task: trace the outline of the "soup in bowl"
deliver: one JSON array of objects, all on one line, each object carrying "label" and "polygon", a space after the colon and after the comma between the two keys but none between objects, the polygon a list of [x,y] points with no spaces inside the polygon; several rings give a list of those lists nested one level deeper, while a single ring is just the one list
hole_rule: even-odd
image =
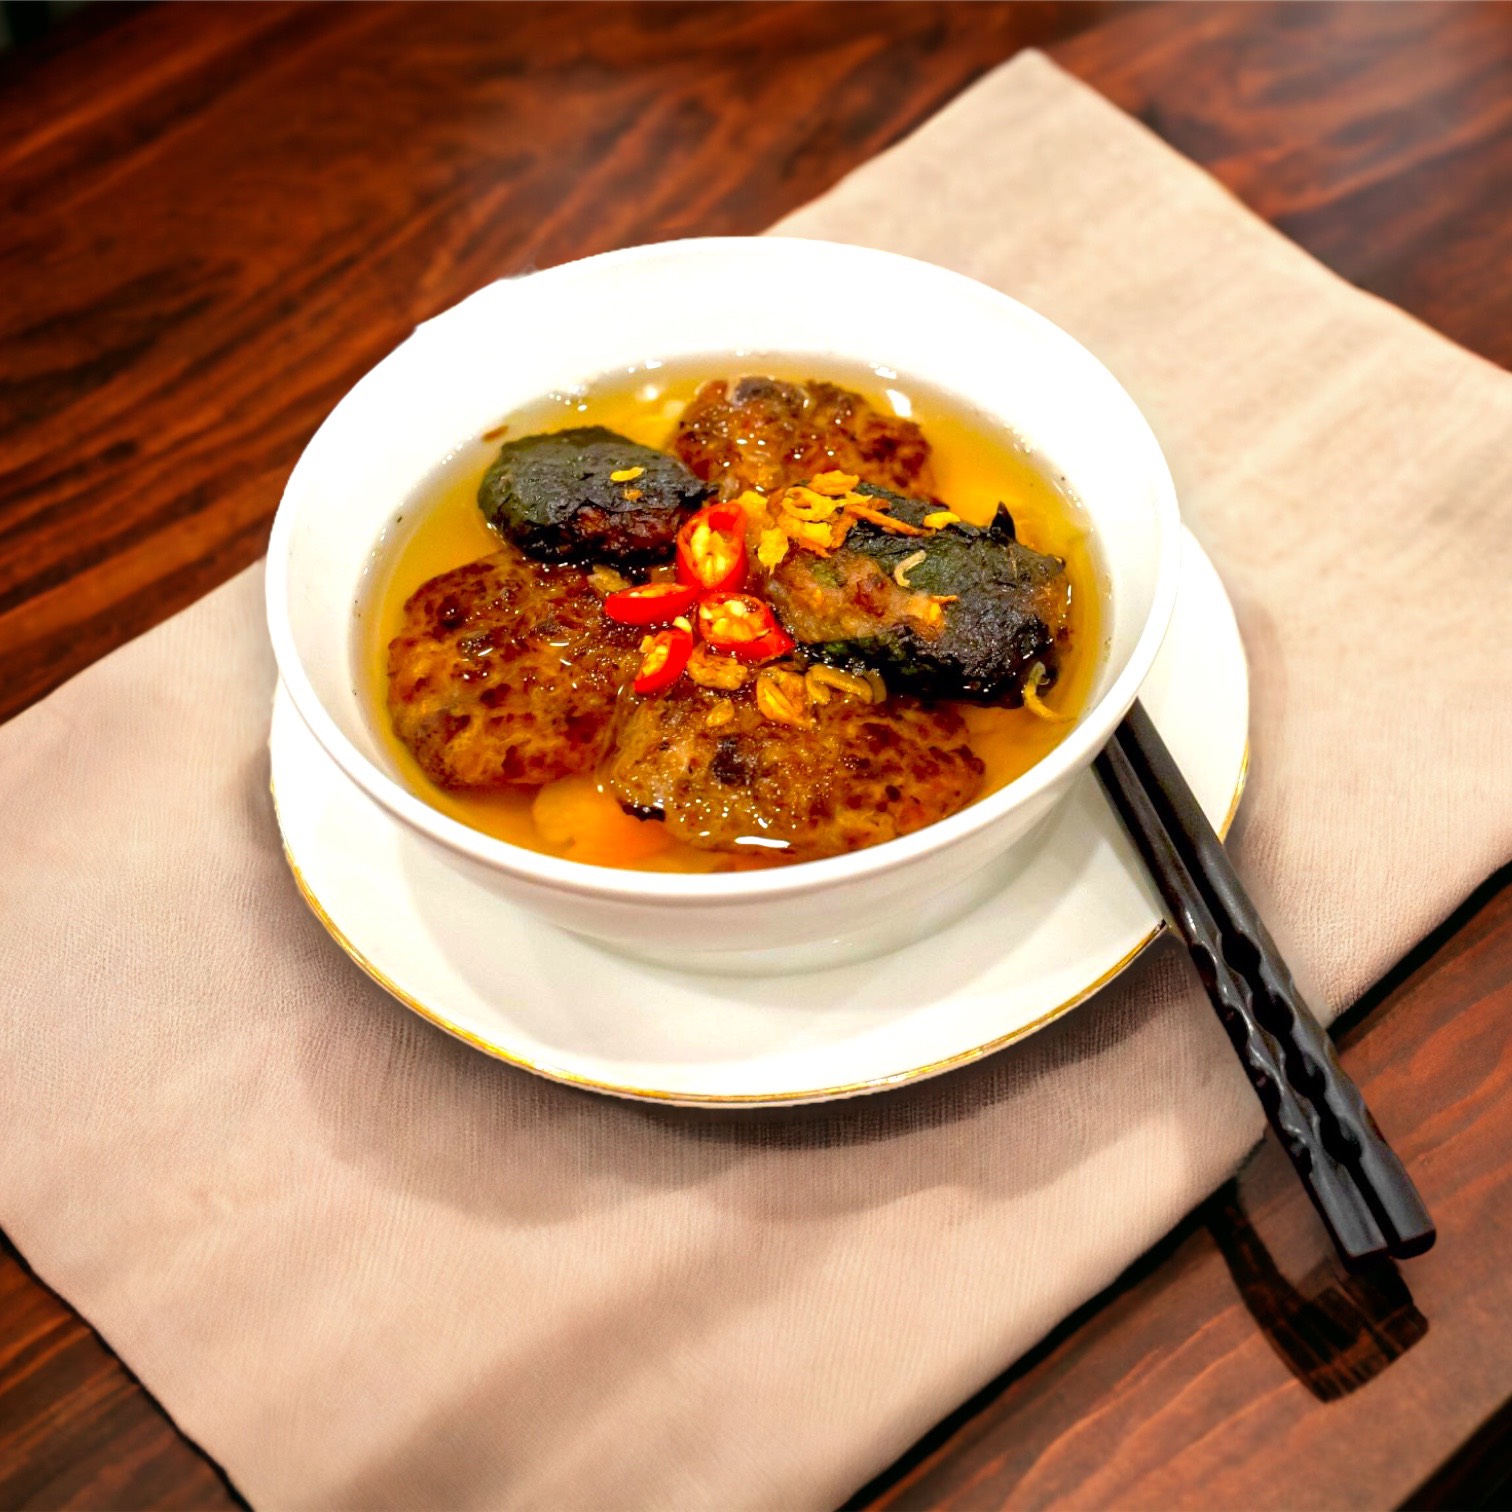
[{"label": "soup in bowl", "polygon": [[490,287],[419,330],[341,401],[289,479],[269,550],[268,615],[281,673],[295,706],[327,752],[367,794],[499,895],[565,927],[684,965],[782,960],[818,941],[903,942],[960,909],[1070,786],[1129,706],[1157,650],[1174,601],[1179,524],[1169,472],[1139,411],[1106,371],[1068,336],[1003,295],[928,265],[860,248],[767,238],[674,243],[612,254]]}]

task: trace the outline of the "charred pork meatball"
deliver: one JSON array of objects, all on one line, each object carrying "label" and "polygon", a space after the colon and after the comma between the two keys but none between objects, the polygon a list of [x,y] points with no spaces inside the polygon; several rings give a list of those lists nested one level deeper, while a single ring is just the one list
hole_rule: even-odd
[{"label": "charred pork meatball", "polygon": [[784,627],[811,657],[837,666],[862,665],[880,672],[889,686],[924,696],[1021,705],[1025,680],[1033,674],[1042,688],[1054,683],[1069,602],[1064,563],[1018,543],[1011,514],[1002,505],[989,527],[981,528],[960,521],[932,531],[921,526],[939,507],[862,483],[856,491],[885,505],[888,517],[915,528],[918,534],[899,534],[863,519],[851,527],[838,550],[824,556],[798,549],[789,551],[767,580],[765,589]]},{"label": "charred pork meatball", "polygon": [[388,707],[395,731],[433,781],[447,789],[482,789],[541,783],[594,769],[608,748],[618,688],[638,663],[639,633],[607,620],[585,573],[572,566],[532,563],[512,547],[435,577],[420,587],[405,604],[403,628],[388,650]]},{"label": "charred pork meatball", "polygon": [[832,468],[876,484],[915,493],[928,493],[932,487],[929,445],[916,423],[880,412],[858,394],[825,382],[794,383],[756,376],[704,384],[683,412],[674,445],[677,455],[725,499],[751,488],[768,493]]},{"label": "charred pork meatball", "polygon": [[708,490],[676,457],[644,447],[602,426],[591,426],[526,437],[505,444],[479,486],[479,504],[486,518],[500,533],[530,555],[548,561],[600,561],[624,565],[646,563],[669,555],[686,514],[705,500]]},{"label": "charred pork meatball", "polygon": [[735,693],[684,682],[667,694],[634,702],[617,734],[603,777],[605,788],[629,813],[663,820],[674,838],[696,847],[735,854],[782,853],[795,860],[840,854],[913,832],[960,809],[978,793],[985,767],[969,748],[964,724],[956,712],[895,698],[876,708],[841,696],[810,710],[803,726],[775,722],[761,711],[754,683]]}]

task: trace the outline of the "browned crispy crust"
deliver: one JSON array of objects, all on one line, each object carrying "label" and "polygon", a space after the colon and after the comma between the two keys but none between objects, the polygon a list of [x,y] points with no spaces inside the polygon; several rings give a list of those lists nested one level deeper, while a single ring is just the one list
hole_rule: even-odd
[{"label": "browned crispy crust", "polygon": [[540,784],[595,768],[607,750],[618,689],[637,663],[638,633],[607,620],[584,572],[574,567],[530,563],[512,546],[429,580],[405,604],[403,628],[388,647],[388,707],[395,731],[434,782],[449,789],[481,789]]},{"label": "browned crispy crust", "polygon": [[[844,853],[910,833],[959,810],[979,792],[985,767],[968,746],[965,726],[956,711],[897,697],[876,708],[839,696],[814,710],[814,725],[803,728],[768,721],[759,711],[750,685],[734,695],[684,682],[665,695],[635,701],[627,709],[604,771],[604,786],[628,811],[648,817],[659,814],[675,838],[698,848],[738,854],[782,853],[793,859],[811,859]],[[708,715],[726,698],[734,707],[730,719],[711,728]]]},{"label": "browned crispy crust", "polygon": [[929,444],[916,423],[880,412],[859,395],[825,382],[792,383],[751,375],[729,383],[720,379],[704,384],[685,409],[678,428],[674,450],[691,471],[727,498],[751,487],[768,493],[831,469],[851,473],[868,482],[917,496],[933,492]]}]

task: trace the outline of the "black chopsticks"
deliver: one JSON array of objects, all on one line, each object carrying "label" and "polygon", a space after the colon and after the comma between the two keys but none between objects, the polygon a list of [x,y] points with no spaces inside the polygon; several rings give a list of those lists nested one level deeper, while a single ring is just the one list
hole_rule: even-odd
[{"label": "black chopsticks", "polygon": [[1094,765],[1160,892],[1170,919],[1185,943],[1216,1011],[1286,1152],[1344,1259],[1355,1264],[1384,1254],[1403,1258],[1424,1252],[1435,1241],[1434,1223],[1401,1162],[1383,1138],[1358,1089],[1339,1065],[1331,1040],[1306,1004],[1219,841],[1147,713],[1136,703]]}]

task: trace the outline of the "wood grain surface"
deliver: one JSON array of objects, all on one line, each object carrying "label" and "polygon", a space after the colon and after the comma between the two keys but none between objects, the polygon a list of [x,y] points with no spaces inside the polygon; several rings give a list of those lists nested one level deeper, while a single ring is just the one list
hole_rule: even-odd
[{"label": "wood grain surface", "polygon": [[[1512,354],[1512,7],[1504,5],[727,5],[93,6],[0,63],[0,711],[4,718],[259,556],[283,480],[302,446],[345,387],[424,319],[491,278],[640,240],[760,230],[914,127],[975,78],[1026,45],[1038,45],[1211,171],[1261,214],[1341,273],[1506,366]],[[1503,891],[1464,919],[1405,985],[1355,1016],[1344,1054],[1433,1204],[1443,1237],[1432,1256],[1352,1283],[1332,1269],[1275,1149],[1265,1146],[1239,1183],[865,1495],[895,1505],[1301,1505],[1470,1504],[1493,1484],[1512,1390],[1512,1284],[1502,1278],[1509,1214],[1512,910]],[[0,1256],[0,1506],[212,1506],[236,1498],[85,1326],[8,1252]]]}]

